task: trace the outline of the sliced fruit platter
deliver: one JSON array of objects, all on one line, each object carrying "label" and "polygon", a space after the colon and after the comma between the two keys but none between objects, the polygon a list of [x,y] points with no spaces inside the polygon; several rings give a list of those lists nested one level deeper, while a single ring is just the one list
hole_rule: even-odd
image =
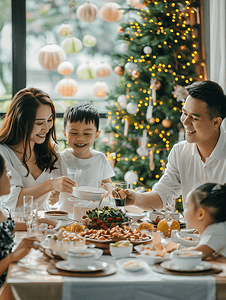
[{"label": "sliced fruit platter", "polygon": [[125,225],[129,220],[128,216],[119,209],[115,209],[111,207],[105,206],[103,208],[99,209],[97,208],[87,211],[85,216],[82,217],[82,221],[84,225],[86,225],[87,228],[92,229],[102,229],[107,230],[105,229],[111,228],[110,229],[116,226],[122,227],[124,223]]}]

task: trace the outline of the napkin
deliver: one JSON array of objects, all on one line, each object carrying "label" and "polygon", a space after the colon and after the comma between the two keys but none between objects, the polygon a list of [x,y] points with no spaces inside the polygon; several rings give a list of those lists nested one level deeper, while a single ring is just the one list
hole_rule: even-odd
[{"label": "napkin", "polygon": [[175,243],[171,241],[165,245],[163,246],[161,243],[161,235],[159,233],[155,232],[152,233],[153,239],[153,247],[157,252],[156,256],[164,257],[166,254],[178,249],[178,244]]}]

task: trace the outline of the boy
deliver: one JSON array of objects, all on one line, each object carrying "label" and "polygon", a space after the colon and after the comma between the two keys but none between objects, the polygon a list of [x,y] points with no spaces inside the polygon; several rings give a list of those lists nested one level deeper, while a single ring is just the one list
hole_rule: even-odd
[{"label": "boy", "polygon": [[[83,171],[77,183],[80,186],[89,186],[98,187],[100,182],[104,183],[100,186],[110,192],[113,188],[111,179],[115,174],[106,158],[104,154],[91,148],[101,133],[99,130],[99,112],[89,103],[79,103],[67,108],[64,114],[64,128],[63,133],[70,147],[59,154],[59,158],[60,166],[59,170],[61,174],[67,176],[67,167],[74,167]],[[71,196],[67,193],[61,193],[59,203],[59,209],[63,209],[72,212],[73,206],[72,202],[66,199]]]}]

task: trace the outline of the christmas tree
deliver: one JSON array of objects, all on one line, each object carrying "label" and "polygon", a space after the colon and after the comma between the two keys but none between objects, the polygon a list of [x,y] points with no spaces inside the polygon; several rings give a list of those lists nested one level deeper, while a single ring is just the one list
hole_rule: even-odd
[{"label": "christmas tree", "polygon": [[148,0],[144,2],[138,0],[126,1],[129,6],[123,9],[127,21],[119,24],[117,38],[122,41],[122,51],[112,53],[115,72],[120,76],[117,84],[107,100],[109,104],[108,120],[106,126],[108,137],[103,145],[103,149],[107,154],[109,160],[116,172],[115,181],[125,180],[130,183],[131,187],[150,191],[154,183],[158,181],[164,171],[170,149],[177,142],[184,139],[183,129],[180,121],[181,109],[187,96],[185,86],[205,77],[205,68],[200,45],[200,17],[199,13],[200,5],[199,1],[186,1]]}]

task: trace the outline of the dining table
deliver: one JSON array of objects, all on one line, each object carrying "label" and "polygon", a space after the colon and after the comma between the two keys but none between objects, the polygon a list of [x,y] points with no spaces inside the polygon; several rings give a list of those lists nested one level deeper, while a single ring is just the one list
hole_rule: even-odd
[{"label": "dining table", "polygon": [[[107,272],[97,273],[99,272],[87,273],[60,272],[55,265],[59,260],[59,258],[52,258],[44,254],[39,250],[32,249],[26,257],[16,263],[11,263],[9,267],[6,280],[0,291],[0,300],[70,300],[74,299],[79,300],[104,300],[108,299],[125,300],[145,299],[168,300],[166,299],[187,300],[226,300],[226,259],[221,256],[217,256],[208,261],[219,271],[213,274],[185,273],[174,273],[160,272],[158,263],[152,266],[145,264],[145,267],[139,271],[133,272],[129,272],[119,267],[117,260],[109,254],[103,254],[99,260],[108,264]],[[27,231],[20,231],[15,233],[15,243],[19,244],[22,239],[27,236]]]}]

